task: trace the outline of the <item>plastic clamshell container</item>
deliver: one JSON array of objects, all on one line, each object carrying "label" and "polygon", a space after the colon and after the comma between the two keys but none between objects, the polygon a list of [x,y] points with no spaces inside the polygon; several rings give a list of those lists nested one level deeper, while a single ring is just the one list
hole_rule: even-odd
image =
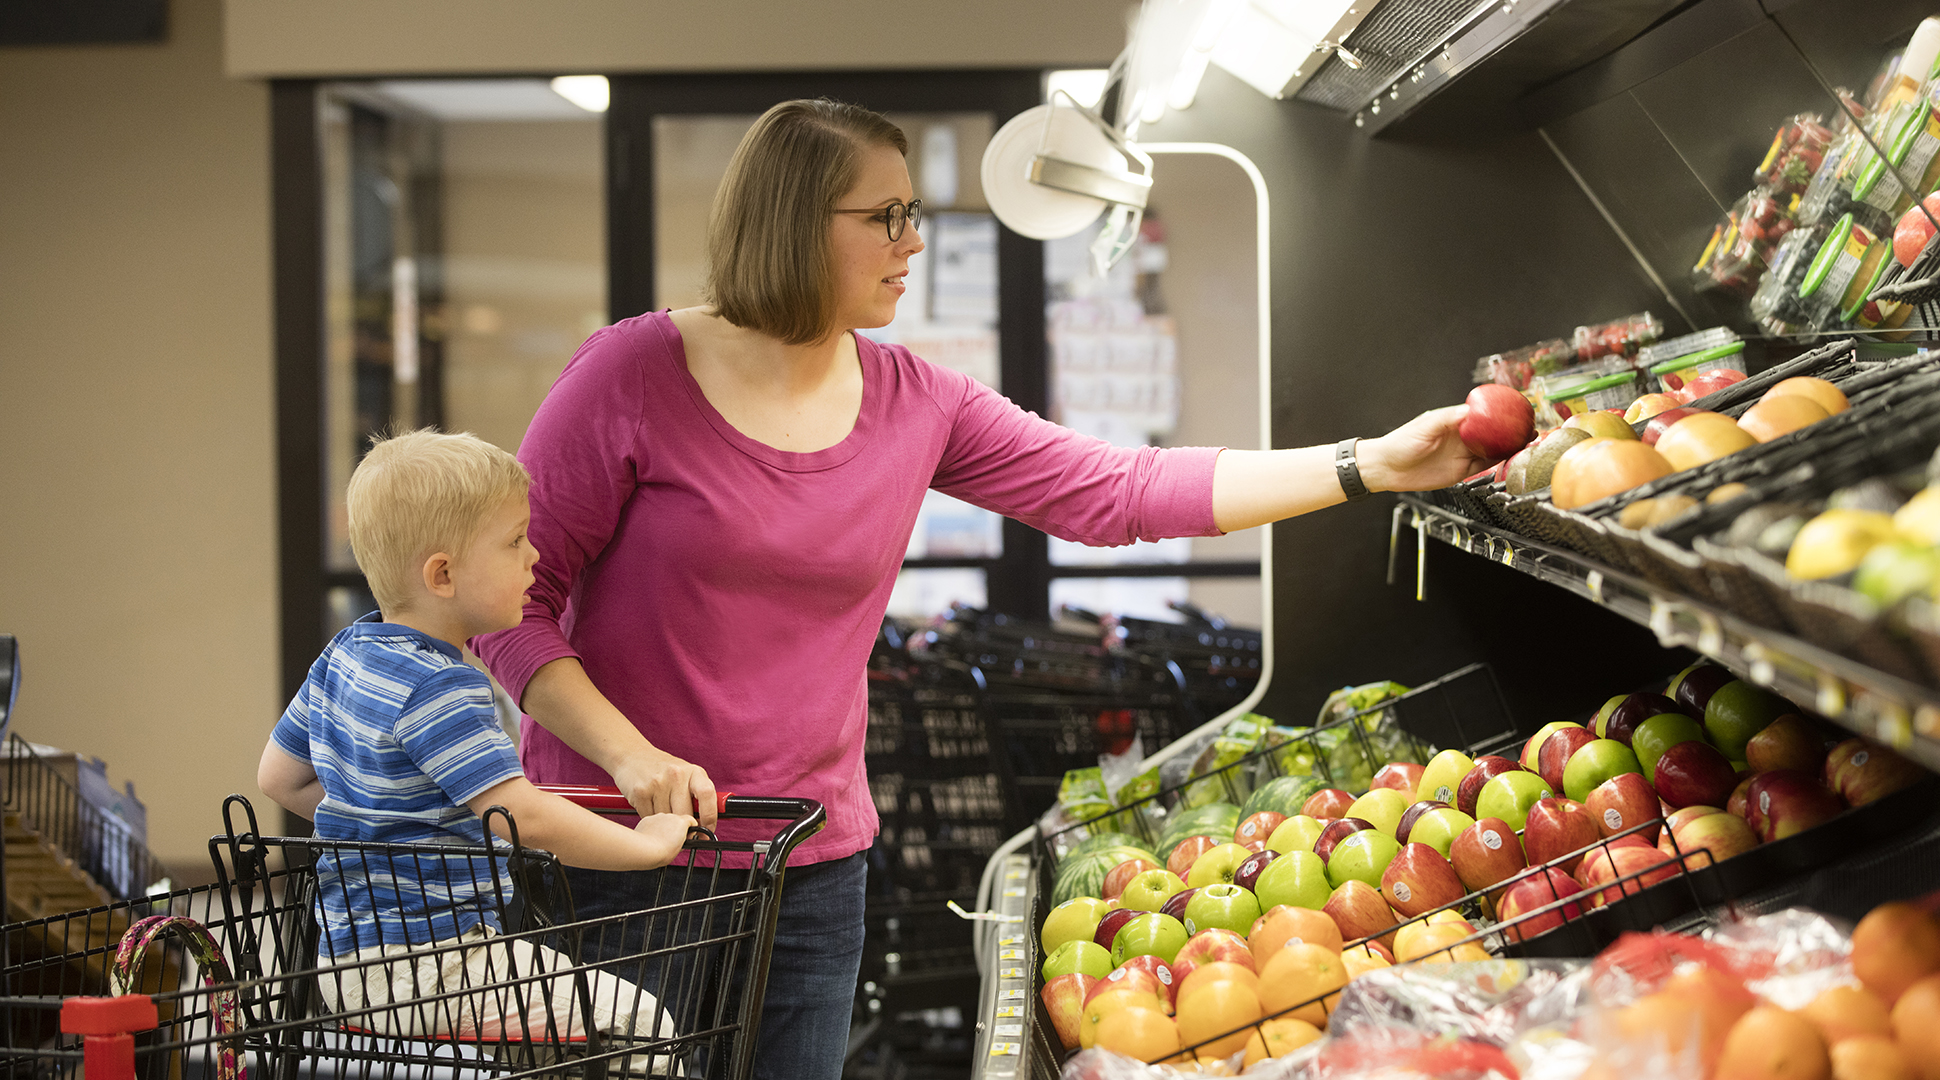
[{"label": "plastic clamshell container", "polygon": [[1666,376],[1675,376],[1680,387],[1698,376],[1720,370],[1733,370],[1745,374],[1744,341],[1736,341],[1662,362],[1651,367],[1648,372],[1657,382],[1662,391],[1668,392],[1678,388],[1671,385]]},{"label": "plastic clamshell container", "polygon": [[1571,415],[1579,415],[1593,411],[1627,408],[1641,393],[1638,376],[1635,371],[1625,371],[1608,375],[1562,390],[1562,396],[1549,398],[1552,405],[1567,407]]},{"label": "plastic clamshell container", "polygon": [[1854,222],[1852,213],[1840,218],[1828,234],[1798,287],[1798,297],[1806,303],[1810,324],[1820,327],[1848,319],[1860,311],[1870,284],[1881,273],[1890,253],[1891,245],[1871,230]]}]

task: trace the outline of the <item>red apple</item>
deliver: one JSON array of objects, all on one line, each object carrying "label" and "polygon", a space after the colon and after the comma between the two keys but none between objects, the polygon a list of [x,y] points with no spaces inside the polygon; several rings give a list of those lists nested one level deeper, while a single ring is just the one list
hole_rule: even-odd
[{"label": "red apple", "polygon": [[1470,891],[1482,891],[1511,878],[1525,869],[1526,863],[1523,850],[1513,830],[1499,818],[1484,818],[1457,836],[1451,847],[1450,860],[1462,884]]},{"label": "red apple", "polygon": [[1648,446],[1655,446],[1662,434],[1679,421],[1706,411],[1688,407],[1688,399],[1671,398],[1667,395],[1658,395],[1674,402],[1674,404],[1650,415],[1640,438]]},{"label": "red apple", "polygon": [[1405,917],[1413,917],[1461,900],[1466,891],[1451,864],[1428,844],[1405,844],[1383,871],[1381,893],[1394,911]]},{"label": "red apple", "polygon": [[1940,218],[1940,191],[1925,197],[1920,206],[1910,207],[1897,222],[1893,236],[1893,252],[1895,260],[1903,266],[1910,268],[1935,231],[1933,221]]},{"label": "red apple", "polygon": [[1745,761],[1753,773],[1782,769],[1795,769],[1808,772],[1818,772],[1823,768],[1827,755],[1825,743],[1816,727],[1795,712],[1778,717],[1752,737],[1746,745]]},{"label": "red apple", "polygon": [[1745,379],[1745,373],[1726,368],[1714,371],[1701,375],[1687,383],[1684,389],[1690,401],[1700,399]]},{"label": "red apple", "polygon": [[1161,1003],[1170,1002],[1171,996],[1168,986],[1159,979],[1155,971],[1146,966],[1135,966],[1129,961],[1114,970],[1104,978],[1098,980],[1087,990],[1086,1001],[1108,990],[1124,987],[1130,987],[1150,991]]},{"label": "red apple", "polygon": [[1275,829],[1286,820],[1286,815],[1273,811],[1259,811],[1249,816],[1239,824],[1235,831],[1233,841],[1244,846],[1253,841],[1264,841],[1270,837]]},{"label": "red apple", "polygon": [[1598,849],[1584,860],[1578,876],[1585,887],[1594,891],[1589,906],[1599,907],[1625,896],[1634,895],[1650,885],[1676,876],[1681,872],[1676,861],[1657,850],[1633,846]]},{"label": "red apple", "polygon": [[1570,757],[1584,746],[1596,741],[1596,733],[1584,727],[1570,727],[1557,730],[1538,748],[1537,771],[1552,791],[1564,791],[1564,771]]},{"label": "red apple", "polygon": [[1423,765],[1407,762],[1389,762],[1374,773],[1369,789],[1392,788],[1400,791],[1412,798],[1415,793],[1425,769]]},{"label": "red apple", "polygon": [[1109,975],[1107,979],[1116,978],[1119,971],[1130,973],[1135,971],[1147,973],[1153,976],[1161,986],[1160,992],[1169,1007],[1175,1003],[1175,996],[1179,980],[1170,966],[1156,955],[1147,954],[1129,958]]},{"label": "red apple", "polygon": [[1234,883],[1244,889],[1254,891],[1259,874],[1280,854],[1277,850],[1263,848],[1243,860],[1235,872]]},{"label": "red apple", "polygon": [[1364,938],[1378,938],[1392,950],[1392,932],[1399,920],[1379,891],[1359,880],[1348,880],[1335,889],[1322,909],[1334,920],[1346,942]]},{"label": "red apple", "polygon": [[1492,383],[1475,387],[1467,396],[1468,413],[1458,427],[1458,435],[1468,449],[1478,457],[1492,461],[1508,457],[1526,444],[1534,433],[1534,413],[1528,399],[1512,388]]},{"label": "red apple", "polygon": [[1742,777],[1725,804],[1724,811],[1749,821],[1748,796],[1750,787],[1758,773]]},{"label": "red apple", "polygon": [[[1758,838],[1744,819],[1723,812],[1702,816],[1686,822],[1672,833],[1676,848],[1686,856],[1685,865],[1694,870],[1731,858],[1758,845]],[[1709,859],[1695,853],[1701,850],[1709,853]]]},{"label": "red apple", "polygon": [[1126,885],[1134,876],[1147,870],[1159,869],[1158,864],[1142,858],[1136,858],[1120,863],[1107,873],[1101,885],[1100,898],[1107,900],[1118,898]]},{"label": "red apple", "polygon": [[1395,837],[1398,843],[1405,845],[1409,842],[1408,837],[1413,824],[1420,816],[1430,810],[1440,808],[1449,808],[1449,804],[1438,800],[1429,799],[1415,802],[1404,811],[1396,827]]},{"label": "red apple", "polygon": [[1676,810],[1665,819],[1664,827],[1674,833],[1686,823],[1701,817],[1723,813],[1718,807],[1707,805],[1694,805]]},{"label": "red apple", "polygon": [[1186,888],[1167,899],[1160,909],[1160,913],[1168,915],[1183,923],[1185,918],[1185,908],[1193,896],[1198,890],[1194,888]]},{"label": "red apple", "polygon": [[1193,836],[1181,841],[1167,858],[1165,868],[1182,879],[1187,876],[1192,866],[1201,855],[1220,844],[1218,839],[1208,836]]},{"label": "red apple", "polygon": [[1719,688],[1737,679],[1728,669],[1713,664],[1701,663],[1686,672],[1677,680],[1672,696],[1677,702],[1682,712],[1695,718],[1702,719],[1711,696]]},{"label": "red apple", "polygon": [[1373,824],[1363,819],[1343,817],[1327,824],[1316,838],[1313,850],[1325,863],[1338,842],[1354,832],[1374,828]]},{"label": "red apple", "polygon": [[1581,916],[1582,908],[1578,903],[1565,903],[1539,914],[1530,913],[1581,893],[1581,886],[1568,875],[1554,868],[1545,868],[1521,879],[1509,886],[1498,903],[1499,929],[1512,941],[1524,941]]},{"label": "red apple", "polygon": [[[1613,836],[1635,826],[1661,819],[1659,800],[1655,792],[1639,773],[1624,773],[1607,780],[1592,791],[1586,802],[1586,807],[1600,834],[1605,837]],[[1656,843],[1659,827],[1654,825],[1635,833],[1647,845]]]},{"label": "red apple", "polygon": [[1674,393],[1653,393],[1642,394],[1627,407],[1622,417],[1627,422],[1633,424],[1664,412],[1678,408],[1682,403]]},{"label": "red apple", "polygon": [[1704,806],[1723,807],[1738,782],[1736,772],[1721,752],[1706,742],[1692,740],[1675,744],[1665,750],[1656,765],[1654,785],[1661,799],[1674,807]]},{"label": "red apple", "polygon": [[1502,772],[1522,768],[1516,760],[1499,755],[1486,755],[1475,760],[1474,765],[1458,785],[1455,807],[1471,817],[1475,816],[1475,805],[1482,786],[1494,776]]},{"label": "red apple", "polygon": [[1329,788],[1316,792],[1303,805],[1301,813],[1317,819],[1344,817],[1347,809],[1355,800],[1355,796],[1344,790],[1336,788]]},{"label": "red apple", "polygon": [[1101,919],[1094,934],[1094,942],[1109,951],[1119,929],[1133,918],[1146,912],[1134,909],[1119,908],[1106,912]]},{"label": "red apple", "polygon": [[1764,843],[1791,836],[1836,817],[1846,808],[1839,796],[1825,787],[1811,774],[1790,770],[1776,770],[1755,776],[1747,792],[1747,819]]},{"label": "red apple", "polygon": [[1089,992],[1100,980],[1079,971],[1058,976],[1046,982],[1039,994],[1051,1019],[1058,1038],[1066,1050],[1076,1049],[1079,1045],[1078,1030],[1085,1000]]},{"label": "red apple", "polygon": [[1861,806],[1918,783],[1929,775],[1925,769],[1875,741],[1853,737],[1835,746],[1826,759],[1824,770],[1827,786],[1853,806]]},{"label": "red apple", "polygon": [[[1652,693],[1634,693],[1624,698],[1606,719],[1604,737],[1630,747],[1635,729],[1652,716],[1686,711],[1676,701],[1664,695]],[[1693,719],[1701,719],[1701,713]]]},{"label": "red apple", "polygon": [[1573,874],[1583,857],[1578,850],[1598,842],[1601,836],[1594,818],[1583,805],[1564,798],[1551,797],[1539,800],[1530,808],[1523,835],[1523,846],[1530,865],[1556,864],[1565,874]]}]

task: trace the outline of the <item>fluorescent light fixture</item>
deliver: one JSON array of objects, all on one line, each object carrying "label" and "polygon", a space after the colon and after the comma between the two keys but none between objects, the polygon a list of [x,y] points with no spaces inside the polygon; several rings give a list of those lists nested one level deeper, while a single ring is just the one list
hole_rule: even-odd
[{"label": "fluorescent light fixture", "polygon": [[600,75],[575,75],[556,77],[550,81],[551,90],[587,112],[602,113],[608,109],[610,98],[610,89],[608,79]]},{"label": "fluorescent light fixture", "polygon": [[1270,97],[1283,98],[1294,79],[1310,75],[1332,53],[1337,53],[1348,66],[1358,68],[1360,62],[1330,37],[1341,20],[1363,15],[1380,0],[1243,0],[1243,7],[1234,14],[1213,50],[1210,61]]},{"label": "fluorescent light fixture", "polygon": [[1103,96],[1109,76],[1109,69],[1057,69],[1047,74],[1045,100],[1050,101],[1057,92],[1062,91],[1069,95],[1076,103],[1088,109],[1096,109]]}]

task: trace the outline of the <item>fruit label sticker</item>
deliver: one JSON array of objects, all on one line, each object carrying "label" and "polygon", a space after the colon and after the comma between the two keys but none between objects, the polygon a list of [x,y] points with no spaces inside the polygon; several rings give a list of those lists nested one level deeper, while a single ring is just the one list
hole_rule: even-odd
[{"label": "fruit label sticker", "polygon": [[1484,846],[1492,850],[1501,849],[1503,841],[1499,833],[1493,830],[1484,830],[1481,834],[1481,840]]},{"label": "fruit label sticker", "polygon": [[1184,921],[1185,928],[1189,936],[1197,933],[1197,928],[1193,919],[1187,917]]},{"label": "fruit label sticker", "polygon": [[1156,966],[1155,972],[1160,981],[1164,984],[1170,986],[1173,980],[1173,975],[1168,966],[1161,964]]},{"label": "fruit label sticker", "polygon": [[1453,793],[1451,789],[1448,785],[1441,785],[1436,789],[1435,796],[1435,800],[1446,802],[1450,801],[1453,797]]},{"label": "fruit label sticker", "polygon": [[1853,755],[1851,759],[1851,765],[1854,767],[1864,766],[1869,759],[1870,755],[1868,751],[1862,750]]},{"label": "fruit label sticker", "polygon": [[1409,902],[1411,898],[1411,891],[1406,883],[1398,881],[1393,884],[1393,893],[1397,901],[1405,904]]},{"label": "fruit label sticker", "polygon": [[1761,813],[1769,813],[1771,801],[1771,796],[1769,791],[1761,791],[1759,798],[1759,808]]},{"label": "fruit label sticker", "polygon": [[1613,831],[1620,831],[1623,826],[1623,819],[1621,813],[1615,808],[1609,808],[1604,811],[1603,818],[1605,827]]}]

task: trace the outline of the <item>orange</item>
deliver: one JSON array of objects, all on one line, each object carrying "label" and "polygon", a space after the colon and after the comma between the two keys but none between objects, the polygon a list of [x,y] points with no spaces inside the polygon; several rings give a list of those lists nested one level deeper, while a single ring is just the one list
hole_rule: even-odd
[{"label": "orange", "polygon": [[1180,1033],[1173,1019],[1156,1010],[1135,1006],[1128,1006],[1115,1011],[1098,1023],[1094,1046],[1144,1061],[1155,1061],[1177,1054],[1181,1048]]},{"label": "orange", "polygon": [[1722,414],[1711,412],[1697,412],[1674,423],[1657,438],[1655,450],[1677,470],[1689,469],[1756,445],[1757,441],[1753,435]]},{"label": "orange", "polygon": [[1079,1024],[1079,1043],[1082,1048],[1088,1049],[1095,1045],[1098,1029],[1105,1018],[1125,1008],[1149,1008],[1163,1014],[1166,1007],[1164,1001],[1156,994],[1148,990],[1131,987],[1104,990],[1096,994],[1085,1002]]},{"label": "orange", "polygon": [[1804,1017],[1773,1005],[1763,1004],[1745,1013],[1731,1028],[1720,1051],[1715,1080],[1828,1080],[1831,1068],[1826,1042],[1815,1025]]},{"label": "orange", "polygon": [[1847,1038],[1863,1035],[1891,1036],[1892,1028],[1889,1010],[1879,998],[1868,990],[1847,984],[1829,988],[1797,1012],[1817,1025],[1828,1044],[1835,1044]]},{"label": "orange", "polygon": [[1852,963],[1855,976],[1890,1008],[1907,987],[1926,976],[1940,970],[1940,925],[1922,910],[1910,904],[1897,902],[1877,906],[1859,922],[1852,935]]},{"label": "orange", "polygon": [[1249,1067],[1265,1057],[1279,1057],[1322,1037],[1322,1031],[1303,1020],[1281,1017],[1265,1020],[1248,1038],[1244,1067]]},{"label": "orange", "polygon": [[1195,1054],[1223,1058],[1244,1049],[1253,1025],[1264,1015],[1258,995],[1253,988],[1235,979],[1198,984],[1192,995],[1181,999],[1178,1005],[1177,1032],[1182,1047],[1198,1047]]},{"label": "orange", "polygon": [[1302,1006],[1291,1015],[1325,1029],[1327,1015],[1338,1000],[1337,990],[1346,984],[1348,976],[1341,954],[1312,944],[1296,943],[1282,949],[1270,959],[1261,974],[1260,1001],[1268,1014],[1278,1014]]},{"label": "orange", "polygon": [[1412,949],[1414,938],[1431,926],[1446,924],[1465,926],[1465,934],[1474,932],[1474,927],[1456,911],[1451,909],[1430,914],[1426,919],[1414,920],[1405,923],[1394,933],[1394,942],[1397,950]]},{"label": "orange", "polygon": [[1207,983],[1228,980],[1239,981],[1251,987],[1258,993],[1259,977],[1254,971],[1239,963],[1228,961],[1218,961],[1194,968],[1179,985],[1175,997],[1175,1002],[1184,1000],[1189,991]]},{"label": "orange", "polygon": [[1370,949],[1365,944],[1346,950],[1342,954],[1342,960],[1350,980],[1368,972],[1392,966],[1386,958]]},{"label": "orange", "polygon": [[1919,1080],[1919,1074],[1904,1051],[1889,1036],[1865,1035],[1848,1038],[1833,1044],[1830,1050],[1831,1080]]},{"label": "orange", "polygon": [[1673,976],[1662,989],[1616,1012],[1615,1027],[1627,1042],[1646,1043],[1674,1056],[1695,1048],[1703,1075],[1708,1075],[1717,1061],[1721,1047],[1736,1021],[1754,1005],[1756,999],[1736,980],[1707,968],[1699,968]]},{"label": "orange", "polygon": [[1560,457],[1552,474],[1552,502],[1560,509],[1574,509],[1677,471],[1671,462],[1657,450],[1638,441],[1591,438],[1578,443]]},{"label": "orange", "polygon": [[1269,957],[1292,940],[1299,940],[1340,951],[1344,944],[1341,932],[1331,916],[1319,910],[1287,905],[1277,905],[1255,921],[1247,940],[1256,965],[1263,967]]},{"label": "orange", "polygon": [[1818,404],[1830,415],[1841,413],[1850,407],[1846,396],[1835,386],[1826,380],[1807,376],[1800,376],[1786,379],[1776,384],[1766,392],[1761,401],[1790,394],[1796,394],[1808,397]]},{"label": "orange", "polygon": [[1891,1017],[1896,1039],[1900,1047],[1915,1064],[1921,1075],[1929,1080],[1940,1080],[1940,974],[1921,979],[1905,989],[1892,1008]]},{"label": "orange", "polygon": [[1800,394],[1787,394],[1767,398],[1755,404],[1740,417],[1738,425],[1761,444],[1828,418],[1831,414],[1813,398]]},{"label": "orange", "polygon": [[1467,923],[1436,923],[1427,925],[1409,938],[1405,945],[1398,941],[1396,953],[1397,961],[1406,962],[1425,959],[1430,962],[1441,963],[1490,960],[1490,955],[1476,942],[1454,945],[1475,933]]}]

